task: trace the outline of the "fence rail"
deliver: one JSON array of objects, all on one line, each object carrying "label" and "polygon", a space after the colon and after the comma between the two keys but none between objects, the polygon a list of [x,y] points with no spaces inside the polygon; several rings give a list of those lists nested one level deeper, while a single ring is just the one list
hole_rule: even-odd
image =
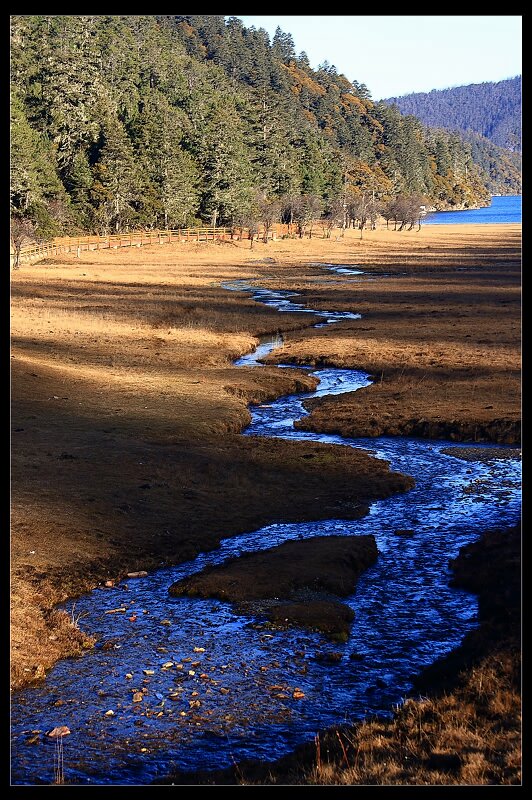
[{"label": "fence rail", "polygon": [[[249,229],[242,227],[231,228],[189,228],[166,230],[135,231],[104,236],[57,237],[46,243],[25,246],[20,249],[19,258],[19,263],[27,263],[37,261],[50,256],[54,256],[74,252],[79,257],[81,252],[90,250],[111,249],[159,244],[213,241],[249,240],[251,237]],[[280,235],[289,232],[289,226],[278,224],[268,230],[267,239],[275,239]],[[261,227],[258,231],[253,233],[253,239],[264,239],[265,228]],[[12,246],[11,251],[11,265],[16,261],[16,253]]]}]

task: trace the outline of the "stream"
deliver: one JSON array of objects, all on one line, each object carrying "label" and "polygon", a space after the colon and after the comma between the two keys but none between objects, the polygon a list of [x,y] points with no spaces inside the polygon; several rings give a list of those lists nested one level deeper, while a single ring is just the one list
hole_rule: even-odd
[{"label": "stream", "polygon": [[[413,678],[421,669],[452,650],[477,623],[477,596],[449,587],[449,563],[462,546],[477,539],[484,529],[517,524],[521,507],[521,464],[514,448],[488,444],[484,461],[470,461],[442,452],[451,446],[456,452],[473,445],[402,437],[352,439],[296,430],[292,422],[307,414],[302,402],[309,397],[353,391],[371,383],[364,371],[308,368],[320,381],[316,392],[282,397],[270,403],[251,407],[252,422],[242,434],[317,441],[363,449],[416,480],[413,490],[373,503],[366,518],[350,521],[340,519],[292,524],[276,524],[223,540],[217,550],[199,554],[194,560],[138,578],[128,578],[113,588],[100,588],[63,606],[82,629],[100,639],[94,649],[81,657],[57,662],[42,684],[19,691],[12,697],[11,783],[17,785],[53,784],[58,758],[62,759],[65,783],[73,785],[144,785],[174,771],[225,767],[244,758],[274,760],[328,726],[359,720],[372,713],[389,717],[411,690]],[[374,534],[379,553],[376,563],[361,575],[354,595],[344,600],[356,613],[348,642],[339,644],[318,633],[297,629],[279,630],[260,617],[237,615],[228,602],[168,596],[171,583],[240,554],[269,548],[286,541],[328,535]],[[238,281],[223,285],[228,291],[249,291],[255,300],[284,312],[319,315],[318,327],[361,316],[356,313],[310,309],[293,300],[298,295]],[[255,351],[235,361],[236,365],[261,368],[260,360],[283,342],[279,334],[261,341]],[[322,265],[326,270],[365,279],[356,265]],[[62,724],[71,729],[59,745],[45,733]]]}]

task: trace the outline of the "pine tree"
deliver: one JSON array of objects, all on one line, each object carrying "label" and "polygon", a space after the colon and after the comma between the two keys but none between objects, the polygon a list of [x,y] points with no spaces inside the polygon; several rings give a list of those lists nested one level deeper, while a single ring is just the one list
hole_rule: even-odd
[{"label": "pine tree", "polygon": [[55,168],[55,160],[50,146],[46,139],[30,126],[19,98],[15,95],[12,99],[11,108],[10,153],[10,208],[12,216],[33,221],[36,233],[42,237],[47,238],[60,232],[60,222],[55,218],[59,215],[69,220],[69,200]]},{"label": "pine tree", "polygon": [[201,131],[197,131],[193,145],[193,151],[202,170],[203,178],[201,190],[200,216],[214,226],[230,223],[248,200],[252,184],[252,172],[249,153],[245,145],[242,125],[235,111],[228,102],[214,101],[204,117]]},{"label": "pine tree", "polygon": [[143,198],[141,215],[145,224],[168,228],[185,227],[196,218],[199,201],[199,193],[198,186],[200,179],[195,163],[183,147],[184,132],[188,125],[185,113],[170,105],[162,94],[152,92],[143,104],[142,111],[137,121],[136,146],[142,163],[147,185],[152,189],[149,195],[153,201],[151,207]]},{"label": "pine tree", "polygon": [[103,111],[104,115],[98,147],[98,156],[93,169],[94,179],[91,191],[91,197],[95,210],[95,222],[98,229],[105,234],[112,228],[117,232],[127,229],[134,221],[136,217],[134,203],[141,197],[141,178],[134,152],[123,126],[117,118],[108,109]]}]

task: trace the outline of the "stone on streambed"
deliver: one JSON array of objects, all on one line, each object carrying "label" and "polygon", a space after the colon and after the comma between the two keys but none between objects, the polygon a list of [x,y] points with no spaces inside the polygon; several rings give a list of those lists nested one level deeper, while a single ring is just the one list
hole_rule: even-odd
[{"label": "stone on streambed", "polygon": [[353,593],[360,574],[376,560],[378,554],[375,538],[371,535],[358,536],[329,536],[297,541],[290,541],[270,549],[240,556],[215,567],[210,567],[190,577],[176,582],[170,586],[169,593],[173,596],[215,597],[238,604],[235,610],[239,613],[265,613],[274,624],[289,624],[319,630],[334,638],[346,641],[354,612],[336,599]]}]

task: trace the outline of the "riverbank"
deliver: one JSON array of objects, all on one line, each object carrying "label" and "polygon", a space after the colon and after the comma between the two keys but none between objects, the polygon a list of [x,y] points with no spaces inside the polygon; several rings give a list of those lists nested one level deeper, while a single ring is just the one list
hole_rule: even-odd
[{"label": "riverbank", "polygon": [[311,414],[296,424],[300,429],[339,434],[347,437],[401,435],[477,442],[520,443],[521,392],[520,347],[520,261],[519,226],[493,226],[486,226],[485,239],[475,235],[484,226],[442,226],[423,231],[410,252],[393,245],[388,249],[376,242],[361,248],[354,262],[377,280],[370,282],[357,276],[333,272],[335,281],[327,286],[300,281],[295,287],[302,296],[297,300],[314,307],[356,310],[362,314],[362,320],[309,331],[287,333],[283,347],[267,360],[293,364],[363,369],[373,375],[373,385],[343,396],[311,399],[305,404]]},{"label": "riverbank", "polygon": [[[306,373],[275,369],[243,370],[232,366],[233,358],[253,348],[259,336],[279,330],[279,313],[220,287],[222,281],[262,275],[266,269],[258,247],[210,244],[93,252],[22,268],[12,275],[11,368],[12,387],[11,646],[12,687],[16,689],[42,678],[57,659],[79,654],[92,645],[74,620],[53,609],[57,603],[132,572],[177,563],[217,546],[219,539],[281,520],[299,521],[337,516],[354,519],[366,513],[370,502],[408,488],[410,479],[390,472],[385,465],[363,454],[323,445],[248,440],[237,434],[249,421],[248,402],[265,402],[279,395],[314,388],[317,381]],[[308,243],[301,241],[263,245],[262,254],[293,252],[297,263],[305,260]],[[283,314],[283,330],[307,326],[314,318]]]},{"label": "riverbank", "polygon": [[[91,253],[82,258],[24,268],[12,277],[12,369],[13,477],[12,515],[13,687],[40,679],[57,659],[80,651],[87,642],[74,622],[53,611],[53,603],[134,571],[187,560],[197,552],[215,547],[220,538],[275,521],[361,517],[373,500],[408,488],[408,479],[388,471],[385,464],[346,448],[300,442],[250,440],[237,434],[249,419],[247,401],[266,402],[279,394],[311,388],[316,382],[303,371],[294,375],[275,368],[237,369],[230,362],[240,353],[251,350],[258,335],[302,328],[314,320],[263,308],[246,297],[220,289],[222,280],[253,279],[272,286],[303,287],[309,300],[329,290],[330,272],[308,262],[356,263],[366,259],[367,272],[382,272],[382,266],[404,261],[414,278],[426,271],[456,273],[463,258],[485,278],[488,288],[482,298],[489,304],[491,277],[498,271],[495,282],[514,280],[519,238],[518,225],[496,230],[445,231],[446,236],[369,231],[362,242],[353,231],[343,240],[282,241],[265,246],[209,245],[150,248],[136,253]],[[336,333],[353,344],[362,321],[337,323]],[[321,307],[342,308],[335,303],[352,290],[342,279]],[[492,398],[504,407],[507,385],[493,383]],[[457,353],[467,350],[464,330],[452,342]],[[408,314],[412,307],[412,299],[398,313]],[[433,337],[426,335],[427,348],[435,348]],[[367,291],[377,291],[377,284],[368,284]],[[423,292],[415,296],[422,306]]]},{"label": "riverbank", "polygon": [[452,565],[454,584],[479,594],[479,627],[465,638],[461,646],[421,675],[412,694],[396,711],[392,720],[377,718],[320,732],[315,741],[306,743],[287,756],[269,763],[246,761],[224,770],[177,774],[156,783],[179,785],[515,785],[521,784],[520,612],[521,608],[520,527],[508,530],[485,532],[478,542],[464,547]]}]

